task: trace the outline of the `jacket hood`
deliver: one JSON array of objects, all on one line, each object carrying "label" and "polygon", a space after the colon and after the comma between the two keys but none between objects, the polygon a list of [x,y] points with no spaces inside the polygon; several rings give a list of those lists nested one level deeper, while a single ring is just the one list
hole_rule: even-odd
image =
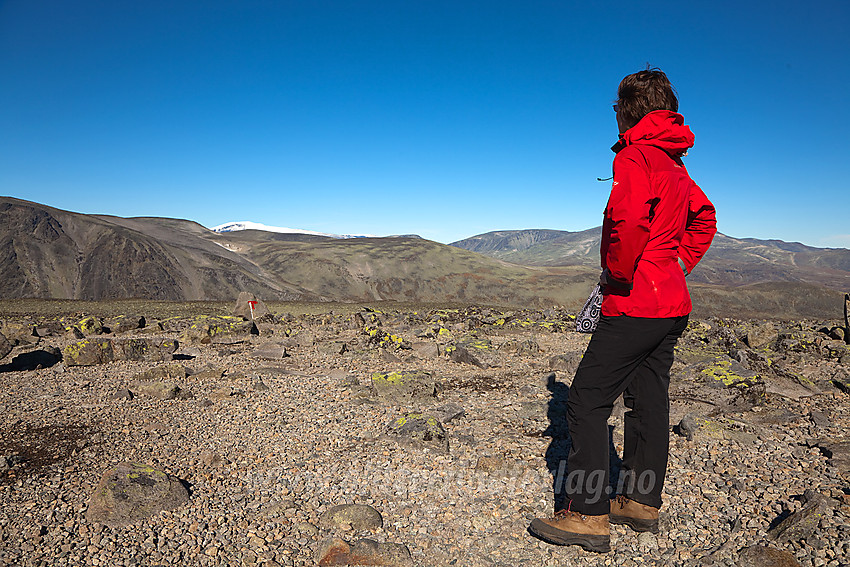
[{"label": "jacket hood", "polygon": [[685,125],[683,115],[667,110],[657,110],[649,113],[645,116],[634,126],[621,135],[619,141],[611,148],[616,152],[629,145],[636,144],[652,145],[664,150],[669,154],[675,156],[683,156],[694,143],[694,136],[689,127]]}]

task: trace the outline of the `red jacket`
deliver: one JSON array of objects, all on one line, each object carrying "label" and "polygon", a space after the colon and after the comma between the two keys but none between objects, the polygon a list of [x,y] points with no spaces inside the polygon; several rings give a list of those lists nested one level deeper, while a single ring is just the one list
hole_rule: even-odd
[{"label": "red jacket", "polygon": [[679,114],[669,111],[653,111],[624,133],[615,147],[612,190],[604,214],[601,249],[602,268],[607,270],[607,284],[603,290],[602,314],[610,316],[623,315],[654,318],[675,317],[690,313],[692,306],[679,258],[689,273],[708,249],[716,232],[715,208],[702,191],[690,178],[681,158],[693,144],[695,138]]}]

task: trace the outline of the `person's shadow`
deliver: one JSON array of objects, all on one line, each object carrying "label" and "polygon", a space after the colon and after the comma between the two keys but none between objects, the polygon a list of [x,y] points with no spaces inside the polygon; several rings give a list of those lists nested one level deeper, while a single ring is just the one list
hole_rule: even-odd
[{"label": "person's shadow", "polygon": [[[549,425],[540,435],[544,437],[550,437],[551,441],[545,453],[547,467],[552,477],[554,500],[554,510],[557,511],[567,507],[566,488],[570,471],[568,469],[568,458],[571,447],[571,441],[567,419],[567,405],[569,397],[569,386],[556,380],[556,376],[554,372],[547,377],[547,387],[551,393],[551,397],[548,403],[547,414]],[[613,426],[608,426],[609,432],[609,495],[614,495],[618,480],[622,462],[618,454],[613,441]]]}]

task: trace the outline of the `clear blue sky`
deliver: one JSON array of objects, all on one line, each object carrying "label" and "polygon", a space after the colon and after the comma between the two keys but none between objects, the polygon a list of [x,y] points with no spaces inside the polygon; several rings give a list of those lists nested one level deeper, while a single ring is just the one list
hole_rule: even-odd
[{"label": "clear blue sky", "polygon": [[650,63],[666,71],[680,94],[680,108],[697,139],[686,161],[692,176],[716,204],[720,231],[735,237],[777,238],[817,246],[850,246],[850,188],[847,180],[850,113],[850,3],[845,0],[800,2],[638,2],[373,0],[228,1],[0,0],[0,193],[83,213],[188,218],[209,227],[239,220],[335,233],[414,234],[445,243],[491,230],[533,228],[580,230],[598,226],[610,186],[595,179],[609,176],[617,130],[611,106],[620,78]]}]

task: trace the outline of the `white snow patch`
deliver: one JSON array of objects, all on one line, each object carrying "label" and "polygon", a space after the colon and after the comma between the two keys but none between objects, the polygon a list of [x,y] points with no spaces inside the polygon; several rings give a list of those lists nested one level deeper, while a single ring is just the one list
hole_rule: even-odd
[{"label": "white snow patch", "polygon": [[374,237],[374,235],[346,235],[325,233],[294,228],[270,226],[250,221],[239,221],[237,222],[230,222],[211,228],[215,232],[220,233],[247,230],[258,230],[270,232],[292,234],[301,234],[319,236],[341,239]]}]

